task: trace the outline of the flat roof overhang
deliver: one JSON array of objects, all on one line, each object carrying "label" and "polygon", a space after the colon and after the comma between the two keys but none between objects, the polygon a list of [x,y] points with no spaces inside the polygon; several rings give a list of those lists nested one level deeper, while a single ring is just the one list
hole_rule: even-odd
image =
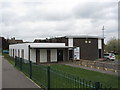
[{"label": "flat roof overhang", "polygon": [[67,49],[72,47],[66,47],[68,46],[64,47],[30,47],[30,49]]}]

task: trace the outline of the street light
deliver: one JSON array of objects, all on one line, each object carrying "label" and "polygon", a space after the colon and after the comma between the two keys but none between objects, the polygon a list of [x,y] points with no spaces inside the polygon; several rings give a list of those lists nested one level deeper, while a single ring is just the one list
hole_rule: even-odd
[{"label": "street light", "polygon": [[103,39],[104,37],[104,25],[102,29],[103,33]]}]

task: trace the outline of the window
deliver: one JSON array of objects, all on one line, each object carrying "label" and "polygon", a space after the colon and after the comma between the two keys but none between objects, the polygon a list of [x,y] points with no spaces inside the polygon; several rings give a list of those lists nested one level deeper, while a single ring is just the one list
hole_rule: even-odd
[{"label": "window", "polygon": [[91,41],[88,42],[91,43]]},{"label": "window", "polygon": [[85,42],[86,43],[88,43],[87,39]]}]

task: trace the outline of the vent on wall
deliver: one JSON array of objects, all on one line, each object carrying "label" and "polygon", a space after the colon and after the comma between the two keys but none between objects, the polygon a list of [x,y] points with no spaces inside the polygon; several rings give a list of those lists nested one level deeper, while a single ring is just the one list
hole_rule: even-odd
[{"label": "vent on wall", "polygon": [[86,39],[85,43],[91,43],[91,41],[87,41]]}]

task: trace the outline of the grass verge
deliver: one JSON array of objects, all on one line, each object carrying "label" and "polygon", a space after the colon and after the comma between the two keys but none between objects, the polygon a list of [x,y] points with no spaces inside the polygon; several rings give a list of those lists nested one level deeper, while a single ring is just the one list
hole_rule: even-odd
[{"label": "grass verge", "polygon": [[62,65],[51,65],[52,68],[56,68],[57,70],[61,70],[62,71],[76,76],[82,78],[89,80],[101,82],[103,84],[107,86],[116,87],[114,88],[118,87],[118,76],[111,75],[107,74],[103,74],[103,73],[93,71],[80,68],[70,66]]},{"label": "grass verge", "polygon": [[7,59],[12,65],[15,65],[15,61],[14,58],[11,57],[7,54],[2,54],[6,60]]}]

